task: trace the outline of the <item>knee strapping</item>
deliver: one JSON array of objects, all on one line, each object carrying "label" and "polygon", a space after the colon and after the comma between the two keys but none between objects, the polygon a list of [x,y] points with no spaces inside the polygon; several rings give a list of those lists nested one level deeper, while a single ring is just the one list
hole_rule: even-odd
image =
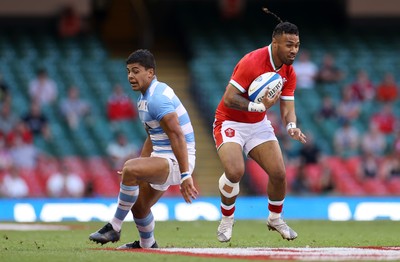
[{"label": "knee strapping", "polygon": [[223,173],[219,180],[219,189],[222,195],[228,198],[231,198],[238,195],[240,191],[239,185],[239,181],[238,183],[233,183],[226,178],[225,173]]}]

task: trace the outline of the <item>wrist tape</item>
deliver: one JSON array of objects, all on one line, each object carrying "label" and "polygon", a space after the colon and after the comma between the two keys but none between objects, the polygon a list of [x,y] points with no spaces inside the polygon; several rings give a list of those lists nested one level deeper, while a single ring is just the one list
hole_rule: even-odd
[{"label": "wrist tape", "polygon": [[182,185],[182,182],[191,177],[191,176],[188,171],[186,172],[181,173],[181,177],[180,182]]},{"label": "wrist tape", "polygon": [[292,122],[289,122],[286,127],[286,130],[289,131],[289,129],[296,128],[296,123]]}]

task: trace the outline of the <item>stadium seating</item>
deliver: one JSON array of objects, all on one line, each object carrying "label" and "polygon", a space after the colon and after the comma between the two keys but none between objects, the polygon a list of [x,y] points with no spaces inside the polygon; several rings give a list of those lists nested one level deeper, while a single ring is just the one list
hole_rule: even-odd
[{"label": "stadium seating", "polygon": [[[250,187],[249,191],[259,195],[265,195],[269,178],[267,174],[254,160],[250,159],[249,158],[246,162],[246,174],[250,176],[249,187]],[[287,184],[290,185],[293,181],[296,175],[296,167],[292,165],[290,165],[286,167],[287,180]],[[288,189],[290,192],[290,187]]]},{"label": "stadium seating", "polygon": [[318,193],[322,192],[321,191],[321,185],[322,173],[323,171],[321,166],[317,164],[309,164],[305,166],[305,172],[307,176],[307,182],[309,183],[311,192]]},{"label": "stadium seating", "polygon": [[[35,139],[35,145],[48,155],[75,163],[77,172],[87,181],[93,179],[96,184],[98,194],[114,195],[118,183],[118,179],[104,160],[107,143],[112,139],[114,130],[108,121],[105,112],[105,104],[111,88],[116,83],[127,85],[123,60],[111,58],[96,35],[88,35],[80,39],[59,39],[49,32],[42,30],[27,31],[15,29],[10,29],[0,32],[0,71],[11,89],[13,100],[13,111],[19,116],[28,110],[29,100],[27,92],[27,84],[35,75],[35,69],[43,65],[57,83],[59,91],[59,99],[65,96],[68,88],[73,84],[79,87],[81,96],[90,103],[92,111],[92,120],[90,124],[84,124],[75,131],[69,130],[62,118],[57,107],[43,108],[48,118],[53,138],[51,142],[40,139]],[[332,143],[334,132],[338,126],[336,121],[315,122],[314,116],[321,103],[321,98],[326,95],[330,96],[336,104],[340,101],[344,86],[354,80],[354,75],[360,67],[366,70],[374,83],[378,82],[386,71],[399,71],[400,63],[397,58],[397,47],[400,42],[400,36],[371,29],[366,32],[361,30],[355,32],[326,27],[317,27],[309,30],[305,26],[301,30],[302,47],[309,51],[312,59],[319,65],[324,54],[329,52],[334,55],[337,63],[346,73],[345,79],[337,84],[318,84],[314,90],[296,90],[296,108],[299,125],[308,132],[314,134],[315,142],[328,157],[329,164],[339,193],[348,195],[381,194],[399,194],[400,182],[395,181],[388,184],[373,186],[373,183],[360,183],[355,177],[354,164],[358,159],[351,159],[346,162],[334,156]],[[192,12],[190,5],[181,4],[176,12],[177,18],[181,23],[190,57],[189,64],[192,81],[191,89],[210,127],[213,120],[215,109],[224,91],[235,64],[247,52],[268,44],[270,28],[264,25],[260,26],[250,17],[236,21],[227,21],[221,20],[216,10],[208,10],[206,6],[201,6],[197,12]],[[252,178],[250,182],[254,187],[257,194],[263,194],[268,177],[253,160],[247,160],[246,170]],[[140,122],[122,122],[119,128],[140,148],[145,134]],[[39,185],[32,184],[32,195],[40,196],[43,189],[43,182],[50,172],[59,169],[58,165],[50,160],[49,165],[41,165],[28,180],[39,176]],[[369,117],[375,112],[379,111],[381,105],[373,103],[363,103],[361,115],[353,124],[360,130],[367,130]],[[308,167],[309,180],[314,182],[322,175],[317,167]],[[290,164],[287,168],[288,182],[292,181],[297,172]],[[400,112],[400,101],[395,101],[395,112]],[[199,23],[204,13],[209,14],[205,22]],[[179,194],[179,189],[171,189],[172,194]],[[387,136],[389,143],[393,140],[393,136]],[[316,183],[312,189],[318,191]]]},{"label": "stadium seating", "polygon": [[376,178],[372,179],[366,179],[362,182],[362,186],[366,192],[366,194],[371,195],[378,196],[382,196],[390,194],[385,184],[380,179]]},{"label": "stadium seating", "polygon": [[398,195],[400,191],[400,178],[393,178],[389,181],[391,182],[387,184],[387,190],[388,190],[390,194]]},{"label": "stadium seating", "polygon": [[28,186],[29,190],[29,196],[36,197],[41,197],[45,196],[45,188],[41,182],[39,175],[32,169],[30,169],[22,168],[18,170],[19,174],[26,182]]},{"label": "stadium seating", "polygon": [[[112,87],[116,82],[126,86],[126,79],[124,62],[120,59],[114,59],[108,56],[106,50],[99,39],[94,35],[88,35],[81,39],[59,39],[50,32],[46,31],[27,31],[10,29],[0,32],[0,71],[5,81],[11,88],[13,111],[18,115],[24,114],[29,108],[29,99],[27,88],[30,80],[34,78],[37,67],[44,67],[52,79],[58,84],[58,101],[56,105],[43,107],[43,111],[49,120],[49,125],[53,138],[49,141],[36,137],[34,143],[44,154],[46,161],[39,161],[37,170],[22,170],[22,176],[29,182],[31,197],[45,196],[45,182],[50,174],[60,169],[54,157],[72,165],[73,171],[80,175],[85,181],[94,181],[96,194],[106,196],[115,196],[119,186],[119,177],[111,172],[107,162],[100,160],[106,158],[106,147],[113,137],[114,130],[109,123],[105,112],[106,102]],[[58,105],[62,98],[66,96],[67,90],[71,85],[75,85],[79,88],[80,96],[90,104],[92,121],[81,125],[75,130],[70,130],[61,116]],[[145,134],[139,120],[123,124],[123,130],[140,149]],[[137,98],[133,93],[132,98]]]},{"label": "stadium seating", "polygon": [[[301,51],[304,47],[310,52],[311,58],[319,66],[325,53],[330,53],[334,56],[338,67],[345,72],[345,77],[341,82],[333,84],[324,84],[318,83],[313,90],[296,90],[296,110],[299,126],[305,131],[313,134],[315,142],[330,159],[330,165],[339,194],[360,195],[369,194],[378,195],[396,192],[396,185],[390,186],[389,190],[386,185],[382,187],[378,184],[375,188],[367,183],[363,184],[356,180],[354,166],[356,159],[349,160],[347,164],[334,156],[333,139],[335,131],[339,126],[338,121],[332,120],[317,122],[314,117],[324,96],[330,96],[337,105],[341,99],[343,88],[354,80],[355,73],[361,68],[367,72],[376,85],[387,71],[397,72],[400,68],[396,52],[400,37],[394,34],[388,34],[378,29],[359,30],[353,31],[345,28],[339,29],[327,26],[314,26],[309,31],[306,25],[301,28]],[[186,37],[191,58],[189,63],[193,80],[192,85],[192,90],[208,122],[212,123],[217,105],[224,91],[235,64],[245,53],[268,44],[268,25],[260,23],[261,19],[257,15],[249,16],[247,12],[242,18],[224,21],[218,14],[211,14],[206,21],[200,25],[196,22],[205,11],[206,6],[200,6],[197,13],[189,12],[191,6],[187,6],[185,10],[183,6],[179,16],[186,33]],[[254,188],[254,193],[258,194],[265,191],[266,176],[264,171],[260,170],[251,159],[246,162],[247,172],[251,177],[250,187]],[[362,104],[361,116],[352,123],[361,132],[367,130],[370,117],[374,113],[380,110],[380,105],[372,102],[367,102]],[[320,175],[317,169],[310,168],[308,172],[312,182]],[[400,112],[400,99],[395,104],[395,109]],[[393,136],[387,136],[387,142],[393,141]],[[288,171],[288,177],[293,176]],[[215,94],[210,99],[210,94]]]},{"label": "stadium seating", "polygon": [[[96,35],[88,35],[78,39],[59,39],[50,32],[44,30],[30,31],[11,29],[0,32],[0,71],[6,83],[11,87],[13,111],[18,115],[24,114],[29,108],[29,97],[27,89],[30,80],[34,78],[37,67],[44,67],[52,79],[57,83],[58,91],[58,100],[56,105],[43,107],[43,112],[48,118],[52,139],[48,141],[41,138],[35,138],[35,146],[39,148],[43,154],[35,170],[22,170],[21,175],[28,181],[31,197],[41,197],[46,195],[46,182],[50,175],[60,170],[60,163],[64,162],[71,166],[73,171],[82,177],[86,183],[94,183],[94,195],[101,196],[115,196],[119,190],[120,177],[111,168],[107,160],[106,151],[107,145],[114,139],[114,132],[118,130],[124,132],[130,141],[140,148],[147,135],[138,119],[133,121],[121,121],[116,127],[108,121],[106,113],[106,104],[112,88],[117,83],[129,89],[126,79],[125,64],[122,59],[109,57],[105,48]],[[91,121],[83,123],[75,130],[69,129],[61,114],[58,106],[62,98],[66,96],[68,88],[73,84],[79,88],[80,96],[89,103],[91,110]],[[166,194],[170,195],[180,195],[179,187],[171,187]],[[137,94],[127,93],[135,101]]]}]

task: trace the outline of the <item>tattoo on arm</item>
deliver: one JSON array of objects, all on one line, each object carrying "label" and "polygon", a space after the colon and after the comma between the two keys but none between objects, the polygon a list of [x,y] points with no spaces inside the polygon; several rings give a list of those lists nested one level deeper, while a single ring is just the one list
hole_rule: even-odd
[{"label": "tattoo on arm", "polygon": [[235,109],[239,110],[246,111],[248,110],[248,106],[249,102],[248,100],[239,95],[236,95],[232,97],[232,98],[229,102],[229,107]]}]

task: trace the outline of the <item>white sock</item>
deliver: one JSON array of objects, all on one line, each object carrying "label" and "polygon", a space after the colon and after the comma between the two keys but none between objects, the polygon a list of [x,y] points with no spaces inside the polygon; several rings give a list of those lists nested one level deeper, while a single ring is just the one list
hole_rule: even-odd
[{"label": "white sock", "polygon": [[281,213],[270,212],[269,215],[269,219],[276,219],[281,217]]}]

